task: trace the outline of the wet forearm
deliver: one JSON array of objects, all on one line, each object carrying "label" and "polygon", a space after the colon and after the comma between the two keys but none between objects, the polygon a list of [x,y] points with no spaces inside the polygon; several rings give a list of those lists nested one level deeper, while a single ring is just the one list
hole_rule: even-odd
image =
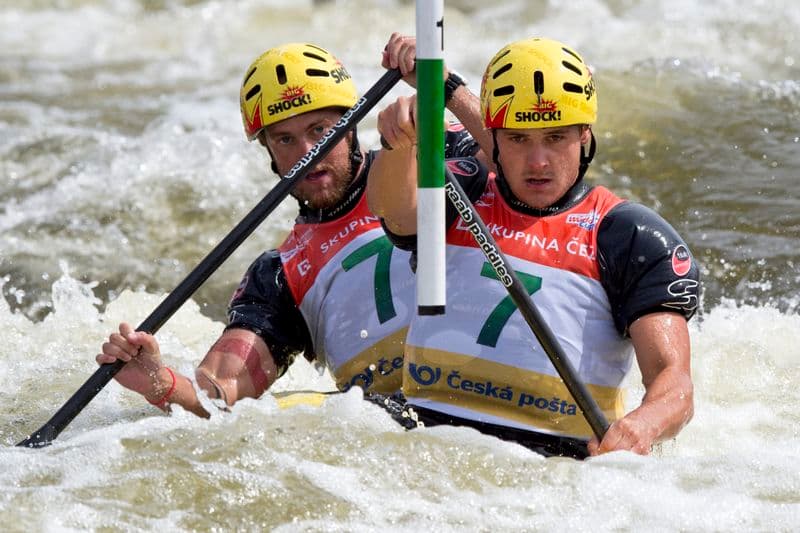
[{"label": "wet forearm", "polygon": [[370,169],[367,193],[370,210],[375,214],[383,218],[390,231],[399,235],[411,235],[416,233],[416,174],[417,170],[416,157],[416,147],[412,147],[381,150]]},{"label": "wet forearm", "polygon": [[663,371],[646,387],[647,391],[637,411],[653,425],[655,435],[654,442],[662,441],[676,436],[691,419],[694,413],[693,394],[693,386],[691,378],[685,370],[668,368]]}]

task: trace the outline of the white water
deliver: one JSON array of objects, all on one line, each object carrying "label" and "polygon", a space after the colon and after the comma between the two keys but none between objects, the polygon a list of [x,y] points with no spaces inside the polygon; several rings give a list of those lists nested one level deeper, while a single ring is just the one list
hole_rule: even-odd
[{"label": "white water", "polygon": [[[797,193],[800,56],[796,50],[800,11],[792,2],[584,1],[446,2],[446,59],[477,87],[484,62],[504,43],[536,32],[572,43],[594,65],[601,92],[601,151],[593,178],[666,213],[703,261],[707,288],[705,313],[691,322],[697,415],[676,440],[648,458],[619,453],[585,461],[544,459],[523,448],[458,427],[403,432],[380,410],[359,400],[357,391],[331,398],[323,407],[279,410],[271,397],[245,402],[207,421],[179,412],[166,416],[114,383],[108,385],[49,448],[25,451],[13,445],[43,424],[96,369],[93,359],[103,340],[121,319],[137,324],[274,184],[261,151],[244,141],[238,111],[238,84],[246,66],[262,50],[284,41],[310,40],[335,50],[364,91],[379,77],[378,55],[392,30],[413,31],[413,3],[393,0],[263,2],[62,0],[58,2],[0,2],[0,332],[0,525],[8,531],[160,530],[395,531],[513,530],[544,531],[796,531],[800,520],[800,414],[799,222]],[[295,211],[288,200],[158,334],[169,364],[189,375],[222,328],[223,305],[252,257],[283,238]],[[331,382],[300,361],[276,389],[331,389]],[[359,129],[363,145],[375,146],[374,111]]]}]

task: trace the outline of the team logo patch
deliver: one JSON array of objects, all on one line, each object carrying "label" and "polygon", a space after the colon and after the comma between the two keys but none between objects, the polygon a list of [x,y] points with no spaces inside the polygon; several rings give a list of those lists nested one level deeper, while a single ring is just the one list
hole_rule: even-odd
[{"label": "team logo patch", "polygon": [[570,214],[567,216],[566,223],[577,225],[582,228],[588,230],[593,230],[601,216],[593,210],[587,213],[582,213]]},{"label": "team logo patch", "polygon": [[671,300],[662,304],[663,306],[680,310],[691,313],[698,307],[698,291],[699,283],[691,279],[679,279],[674,281],[668,286],[668,290]]},{"label": "team logo patch", "polygon": [[495,194],[491,191],[487,191],[473,204],[477,207],[479,206],[482,207],[490,207],[494,204]]},{"label": "team logo patch", "polygon": [[671,261],[673,272],[679,276],[683,276],[687,274],[691,267],[691,256],[685,245],[678,245],[673,252]]},{"label": "team logo patch", "polygon": [[447,167],[452,173],[467,176],[473,176],[477,174],[479,170],[478,165],[472,161],[465,159],[446,160]]},{"label": "team logo patch", "polygon": [[280,251],[280,255],[281,261],[285,263],[291,261],[294,257],[305,249],[305,243],[301,243],[289,249],[283,250]]},{"label": "team logo patch", "polygon": [[313,231],[311,228],[307,228],[300,234],[296,226],[293,232],[283,245],[279,249],[281,260],[284,263],[291,261],[295,256],[304,251],[313,235]]}]

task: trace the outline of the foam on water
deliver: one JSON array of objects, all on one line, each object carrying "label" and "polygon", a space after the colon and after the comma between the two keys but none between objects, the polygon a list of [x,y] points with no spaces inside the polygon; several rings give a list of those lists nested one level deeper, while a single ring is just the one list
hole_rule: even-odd
[{"label": "foam on water", "polygon": [[[0,351],[4,374],[16,377],[1,394],[0,437],[6,445],[0,448],[0,518],[21,528],[90,529],[106,527],[205,529],[216,527],[343,530],[440,528],[513,529],[528,523],[535,530],[658,530],[788,530],[798,517],[798,473],[796,391],[800,317],[766,307],[739,306],[732,302],[710,311],[692,329],[697,416],[679,437],[648,458],[619,452],[581,463],[563,459],[547,460],[523,448],[464,428],[439,427],[405,432],[380,409],[362,400],[358,390],[329,398],[323,406],[280,409],[271,397],[239,402],[230,413],[214,411],[208,421],[179,410],[167,417],[112,381],[51,447],[38,450],[16,449],[13,444],[41,424],[94,369],[93,355],[114,323],[147,315],[162,295],[125,291],[101,313],[91,287],[65,274],[52,285],[53,314],[36,324],[2,306],[0,326],[10,333]],[[190,301],[158,334],[167,361],[188,376],[222,328]],[[332,381],[300,359],[275,389],[332,389]]]}]

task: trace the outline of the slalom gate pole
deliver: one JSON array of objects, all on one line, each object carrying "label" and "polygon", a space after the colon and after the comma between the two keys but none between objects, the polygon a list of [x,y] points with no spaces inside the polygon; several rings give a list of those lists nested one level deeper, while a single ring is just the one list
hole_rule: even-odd
[{"label": "slalom gate pole", "polygon": [[416,44],[418,160],[417,224],[418,234],[417,295],[418,315],[436,315],[445,313],[445,229],[444,156],[444,79],[443,0],[416,0]]}]

